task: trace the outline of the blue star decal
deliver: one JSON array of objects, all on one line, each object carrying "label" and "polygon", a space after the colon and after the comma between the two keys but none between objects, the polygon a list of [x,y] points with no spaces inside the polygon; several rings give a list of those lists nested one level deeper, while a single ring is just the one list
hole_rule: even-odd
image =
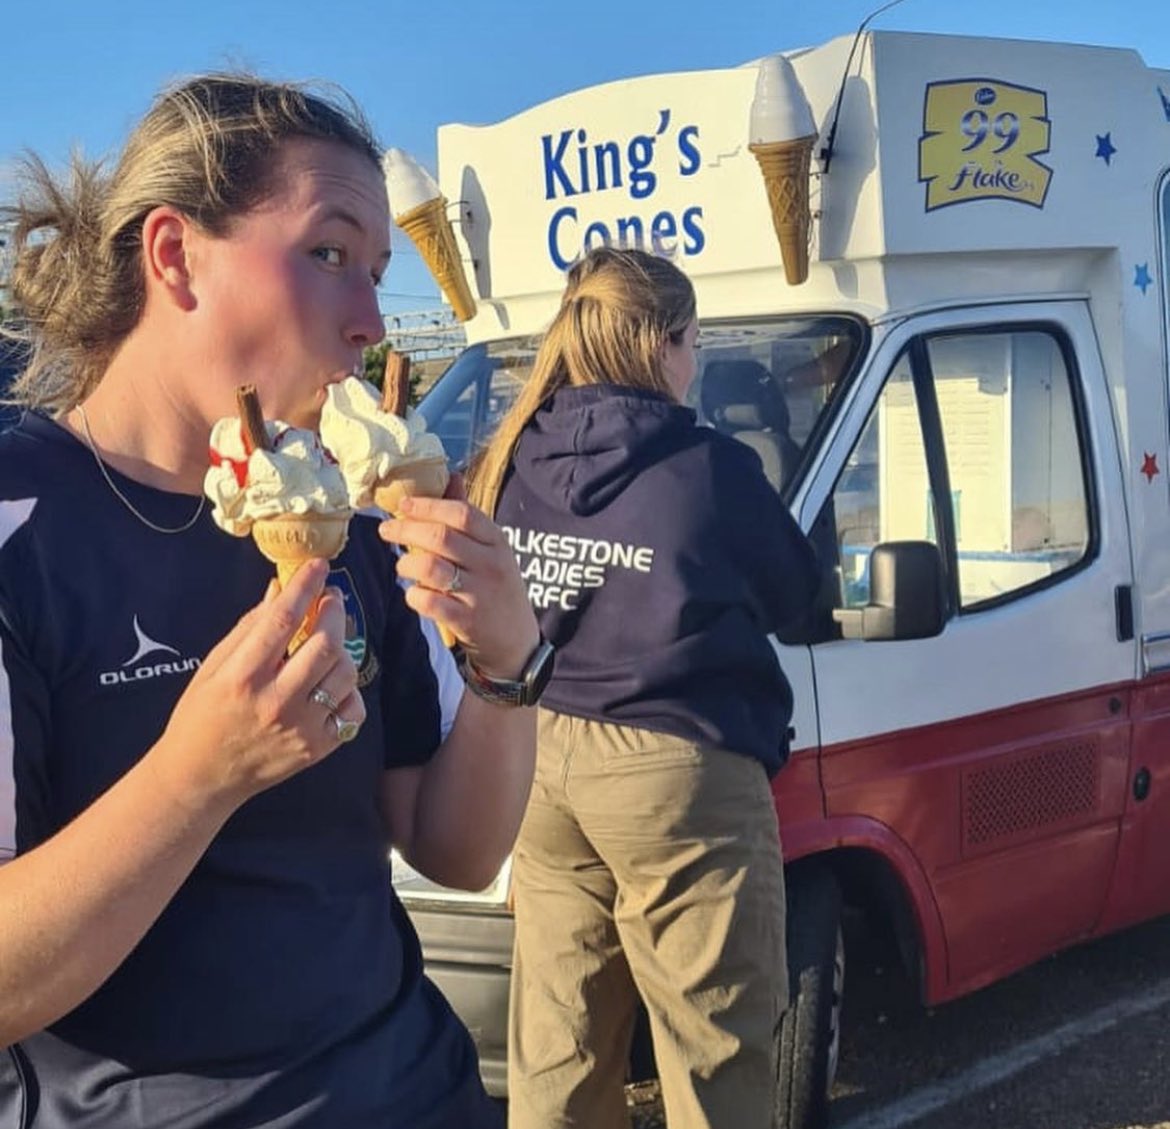
[{"label": "blue star decal", "polygon": [[1096,135],[1096,143],[1097,147],[1095,157],[1104,159],[1107,166],[1110,165],[1111,158],[1117,151],[1111,140],[1111,133],[1108,132],[1104,135]]},{"label": "blue star decal", "polygon": [[1148,263],[1143,263],[1135,266],[1135,272],[1134,285],[1141,289],[1144,296],[1147,290],[1152,283],[1152,279],[1149,272]]}]

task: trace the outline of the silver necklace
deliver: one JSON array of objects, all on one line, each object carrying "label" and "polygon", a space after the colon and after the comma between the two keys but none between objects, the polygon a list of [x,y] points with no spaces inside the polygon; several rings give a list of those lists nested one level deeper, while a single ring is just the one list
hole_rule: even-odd
[{"label": "silver necklace", "polygon": [[93,441],[86,413],[81,404],[76,404],[75,408],[80,418],[86,442],[105,481],[113,493],[138,520],[152,530],[162,534],[179,534],[191,529],[202,515],[206,500],[206,495],[201,495],[198,506],[190,519],[178,527],[170,528],[161,526],[151,521],[136,508],[114,482]]}]

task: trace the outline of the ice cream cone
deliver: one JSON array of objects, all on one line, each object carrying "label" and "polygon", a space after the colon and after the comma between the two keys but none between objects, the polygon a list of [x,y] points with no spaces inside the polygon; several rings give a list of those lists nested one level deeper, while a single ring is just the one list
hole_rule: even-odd
[{"label": "ice cream cone", "polygon": [[[252,524],[252,536],[261,553],[275,565],[279,584],[283,588],[302,565],[313,559],[330,560],[340,554],[347,541],[351,510],[331,513],[288,514],[257,520]],[[312,628],[316,613],[315,607],[306,617],[289,643],[288,651],[290,655],[304,642]]]},{"label": "ice cream cone", "polygon": [[764,178],[774,228],[779,242],[787,281],[791,285],[797,285],[807,280],[809,265],[809,235],[811,220],[809,200],[809,183],[811,156],[816,140],[816,134],[786,141],[752,143],[749,148],[756,158]]},{"label": "ice cream cone", "polygon": [[[442,497],[450,477],[445,458],[428,458],[400,464],[374,486],[373,495],[375,505],[388,513],[395,514],[400,510],[402,500],[409,496]],[[439,622],[438,627],[444,645],[449,648],[455,646],[456,638],[447,627]]]},{"label": "ice cream cone", "polygon": [[410,496],[442,497],[449,481],[449,473],[445,458],[428,458],[402,463],[396,466],[373,487],[373,498],[376,506],[388,513],[395,514],[399,511],[403,499]]},{"label": "ice cream cone", "polygon": [[447,199],[440,196],[423,203],[395,217],[396,224],[408,234],[450,303],[459,321],[467,321],[475,315],[476,306],[464,270],[451,223],[446,214]]}]

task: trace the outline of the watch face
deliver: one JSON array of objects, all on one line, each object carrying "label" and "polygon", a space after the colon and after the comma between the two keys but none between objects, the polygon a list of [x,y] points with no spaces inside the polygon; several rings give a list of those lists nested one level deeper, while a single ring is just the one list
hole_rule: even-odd
[{"label": "watch face", "polygon": [[527,706],[535,705],[546,687],[552,675],[555,663],[555,647],[543,638],[526,667],[523,677],[524,689],[523,704]]}]

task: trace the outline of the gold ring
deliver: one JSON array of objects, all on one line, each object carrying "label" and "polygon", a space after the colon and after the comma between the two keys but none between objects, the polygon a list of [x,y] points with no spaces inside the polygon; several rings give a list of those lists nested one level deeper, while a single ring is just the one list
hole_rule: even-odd
[{"label": "gold ring", "polygon": [[335,712],[330,715],[334,723],[338,740],[343,743],[351,741],[358,735],[361,727],[360,722],[343,718]]},{"label": "gold ring", "polygon": [[463,586],[462,573],[459,565],[452,562],[454,570],[452,577],[445,590],[447,594],[452,594],[457,593],[463,590]]}]

